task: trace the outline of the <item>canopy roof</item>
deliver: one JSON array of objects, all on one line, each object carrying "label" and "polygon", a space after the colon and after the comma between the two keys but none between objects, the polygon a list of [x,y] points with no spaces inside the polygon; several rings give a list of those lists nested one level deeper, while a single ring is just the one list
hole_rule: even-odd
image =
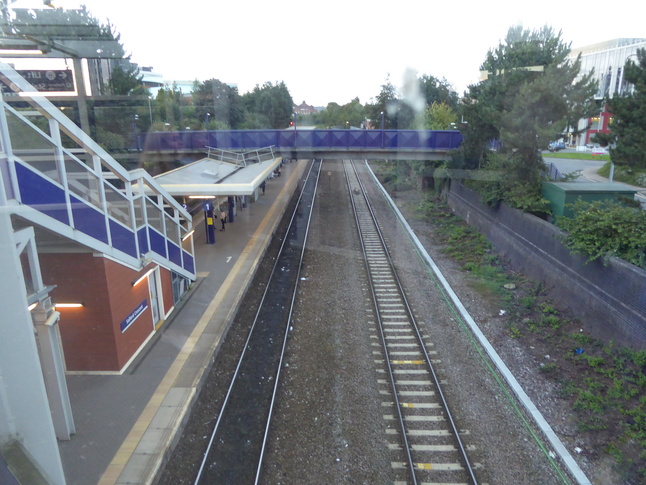
[{"label": "canopy roof", "polygon": [[261,183],[269,177],[276,167],[280,165],[283,158],[279,157],[263,161],[243,165],[205,158],[155,177],[156,182],[160,185],[172,196],[219,196],[252,195]]}]

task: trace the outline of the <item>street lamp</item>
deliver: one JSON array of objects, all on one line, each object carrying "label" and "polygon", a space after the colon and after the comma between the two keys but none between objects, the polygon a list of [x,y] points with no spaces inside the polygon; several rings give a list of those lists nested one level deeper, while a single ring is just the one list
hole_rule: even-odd
[{"label": "street lamp", "polygon": [[135,141],[137,151],[138,150],[140,149],[138,134],[137,129],[137,121],[139,118],[137,114],[134,114],[133,119],[133,124],[132,122]]},{"label": "street lamp", "polygon": [[149,110],[150,124],[152,128],[153,121],[151,105],[151,96],[148,96],[148,104]]},{"label": "street lamp", "polygon": [[210,113],[207,112],[205,116],[205,129],[208,130],[208,126],[209,122]]},{"label": "street lamp", "polygon": [[384,113],[382,110],[381,115],[381,129],[383,132],[384,128]]},{"label": "street lamp", "polygon": [[293,116],[293,121],[294,129],[296,132],[296,114],[294,111]]}]

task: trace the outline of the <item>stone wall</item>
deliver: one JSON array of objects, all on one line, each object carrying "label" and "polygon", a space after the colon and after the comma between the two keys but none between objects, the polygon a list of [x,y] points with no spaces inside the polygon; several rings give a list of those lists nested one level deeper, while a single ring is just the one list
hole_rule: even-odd
[{"label": "stone wall", "polygon": [[581,319],[581,326],[591,335],[605,342],[613,340],[618,344],[641,350],[646,347],[646,271],[617,258],[612,258],[606,267],[600,259],[586,264],[584,257],[573,254],[561,244],[560,237],[564,233],[555,226],[537,217],[502,205],[497,208],[488,207],[481,204],[479,196],[459,182],[452,180],[447,190],[448,202],[454,211],[482,233],[494,246],[517,270],[538,281],[544,282],[549,296],[561,305],[569,309]]}]

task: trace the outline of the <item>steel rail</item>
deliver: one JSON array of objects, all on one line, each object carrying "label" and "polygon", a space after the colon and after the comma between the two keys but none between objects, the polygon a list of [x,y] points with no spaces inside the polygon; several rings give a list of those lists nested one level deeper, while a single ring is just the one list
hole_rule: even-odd
[{"label": "steel rail", "polygon": [[[354,164],[351,160],[346,166],[350,166],[353,171],[374,225],[375,230],[380,240],[394,279],[407,312],[410,322],[431,375],[451,429],[464,465],[473,485],[478,485],[473,468],[470,463],[466,449],[461,439],[460,435],[441,387],[440,380],[437,375],[425,345],[417,323],[392,260],[374,211],[371,205],[364,185],[359,176]],[[368,269],[369,280],[377,315],[378,324],[381,331],[382,343],[386,358],[386,364],[390,378],[403,436],[406,452],[414,483],[418,483],[414,471],[414,466],[406,435],[406,427],[397,396],[397,388],[390,360],[377,301],[372,280]],[[361,242],[367,266],[368,263],[362,238]],[[354,200],[351,196],[354,209],[355,205]]]},{"label": "steel rail", "polygon": [[[209,459],[209,455],[219,428],[224,411],[228,404],[241,367],[260,314],[265,300],[270,289],[271,285],[267,284],[260,301],[252,324],[236,367],[212,432],[199,469],[196,477],[194,481],[194,485],[198,485],[201,479],[207,463]],[[299,205],[303,197],[307,185],[305,182],[302,187],[288,226],[288,233],[297,215]],[[276,272],[280,260],[279,256],[283,251],[288,240],[286,236],[282,242],[277,256],[267,281],[271,282],[272,278]],[[306,180],[311,176],[314,168],[315,163],[312,163],[307,175]],[[290,328],[288,323],[287,328]]]},{"label": "steel rail", "polygon": [[[357,208],[353,195],[354,188],[351,183],[349,170],[354,168],[351,162],[343,160],[347,185],[354,214],[367,272],[369,285],[375,308],[375,312],[379,327],[382,327],[381,315],[378,309],[374,285],[370,273],[367,251],[365,245]],[[387,357],[386,362],[393,392],[393,396],[400,426],[402,431],[402,438],[404,442],[404,451],[414,485],[417,485],[417,478],[414,471],[414,462],[408,440],[405,423],[396,389],[396,385],[390,361]],[[383,347],[386,357],[387,355],[385,338],[382,330],[381,334]],[[355,170],[355,175],[362,191],[363,191]],[[368,200],[363,192],[364,199]]]},{"label": "steel rail", "polygon": [[[274,382],[274,386],[264,435],[254,483],[256,485],[259,483],[263,459],[268,437],[271,419],[278,389],[279,381],[285,353],[289,331],[295,303],[305,250],[312,218],[312,214],[316,198],[316,192],[320,178],[320,170],[322,163],[322,159],[316,168],[316,178],[312,201],[310,205],[310,210],[307,218],[307,222],[303,244],[301,251],[296,278],[296,283],[292,295],[287,322],[285,328],[283,342],[281,350],[279,362],[277,368],[278,370]],[[298,209],[298,202],[296,206]]]}]

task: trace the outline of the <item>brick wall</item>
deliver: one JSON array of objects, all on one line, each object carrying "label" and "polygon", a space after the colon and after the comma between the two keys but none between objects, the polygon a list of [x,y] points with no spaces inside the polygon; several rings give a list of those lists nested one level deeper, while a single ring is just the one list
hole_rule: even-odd
[{"label": "brick wall", "polygon": [[614,340],[619,344],[639,349],[646,345],[646,271],[614,257],[606,267],[599,259],[587,264],[584,257],[570,253],[558,239],[564,233],[555,226],[534,216],[503,206],[493,208],[482,205],[478,196],[457,181],[452,180],[447,192],[449,204],[455,212],[480,231],[515,268],[535,280],[544,282],[550,297],[579,316],[582,326],[592,335],[604,341]]},{"label": "brick wall", "polygon": [[[89,253],[64,254],[38,254],[45,284],[57,286],[51,293],[53,303],[70,302],[83,302],[83,308],[73,309],[61,309],[60,329],[67,370],[72,371],[120,371],[154,330],[152,319],[147,279],[133,287],[132,283],[148,269],[136,271],[106,258],[96,257]],[[121,323],[139,306],[143,300],[148,306],[125,331],[121,332]]]},{"label": "brick wall", "polygon": [[87,370],[118,370],[118,362],[116,356],[116,343],[111,321],[111,308],[108,300],[105,296],[108,292],[103,258],[95,258],[91,253],[77,253],[75,254],[39,254],[40,263],[44,284],[57,286],[51,293],[53,303],[83,303],[83,308],[60,309],[61,316],[59,325],[67,369],[72,371]]}]

